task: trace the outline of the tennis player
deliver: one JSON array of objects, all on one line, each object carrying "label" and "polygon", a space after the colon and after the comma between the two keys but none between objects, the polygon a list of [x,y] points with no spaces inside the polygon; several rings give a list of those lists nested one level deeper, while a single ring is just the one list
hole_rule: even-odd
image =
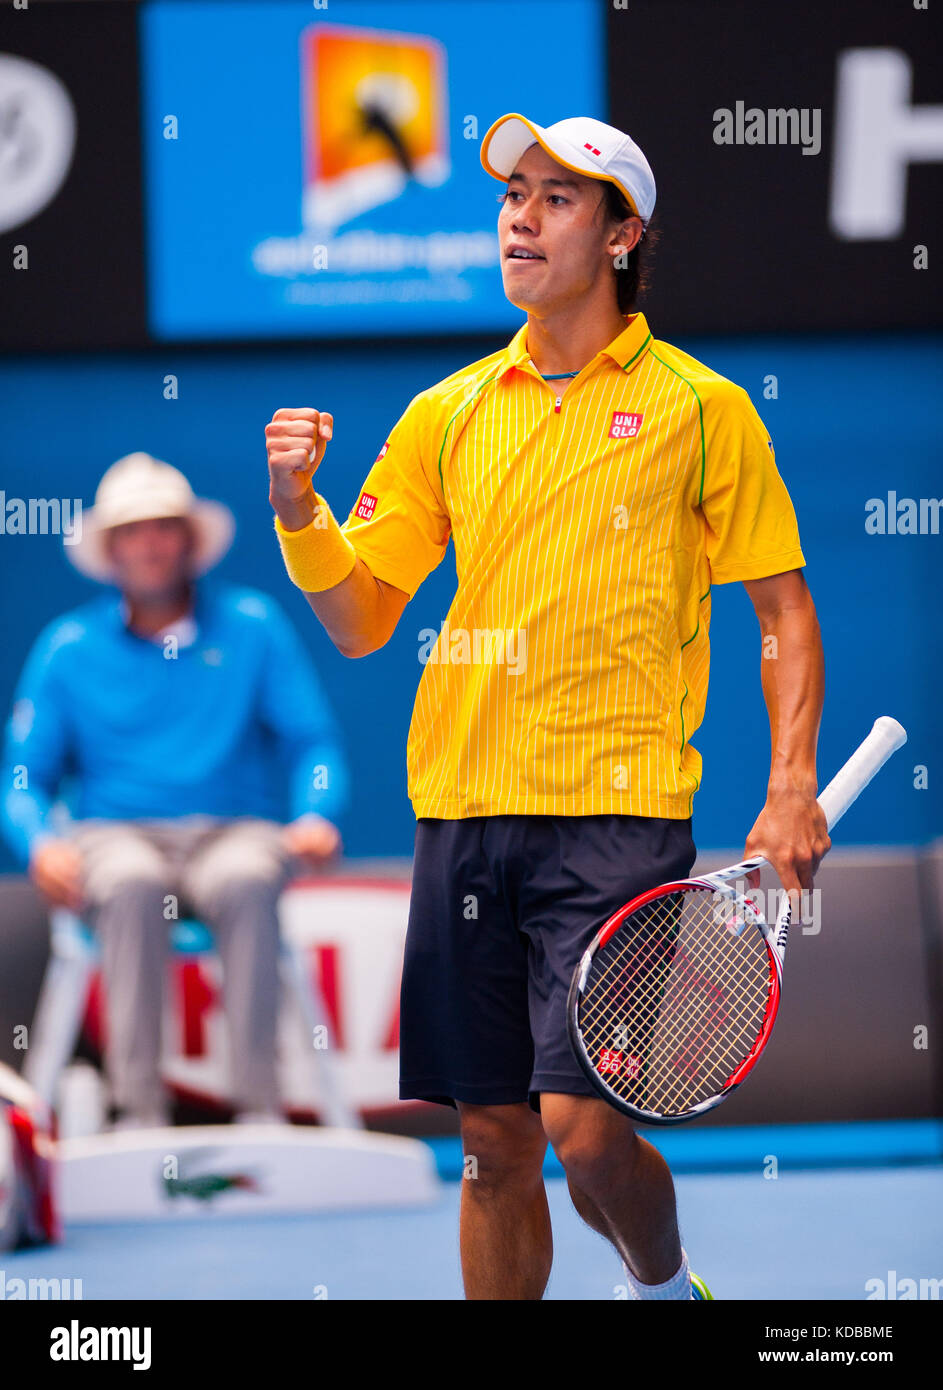
[{"label": "tennis player", "polygon": [[772,756],[767,795],[743,851],[768,858],[786,890],[807,889],[830,842],[817,798],[815,755],[824,684],[821,642],[794,513],[765,428],[743,389],[653,335],[636,305],[656,189],[649,163],[631,137],[594,119],[578,116],[546,127],[511,113],[494,122],[481,144],[484,169],[503,184],[497,225],[504,293],[528,317],[507,346],[417,394],[389,434],[343,527],[311,484],[334,429],[331,413],[311,408],[278,410],[266,430],[274,524],[288,571],[341,653],[363,657],[387,643],[407,603],[454,540],[458,585],[445,626],[420,652],[424,664],[408,740],[408,788],[417,818],[414,875],[402,985],[400,1095],[458,1106],[466,1159],[461,1218],[462,1268],[468,1299],[540,1299],[550,1274],[553,1241],[541,1168],[548,1140],[560,1158],[579,1215],[611,1242],[623,1262],[630,1298],[686,1300],[711,1297],[681,1248],[671,1172],[630,1121],[595,1096],[570,1052],[564,1008],[573,969],[603,919],[643,889],[689,873],[695,858],[691,818],[702,762],[689,740],[704,716],[712,586],[742,581],[760,620],[762,690],[770,720]]}]

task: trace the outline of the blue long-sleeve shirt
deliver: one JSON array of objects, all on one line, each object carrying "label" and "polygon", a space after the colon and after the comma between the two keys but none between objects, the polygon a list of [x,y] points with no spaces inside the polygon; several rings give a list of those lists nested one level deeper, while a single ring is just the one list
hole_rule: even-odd
[{"label": "blue long-sleeve shirt", "polygon": [[282,821],[313,811],[333,820],[347,803],[349,779],[338,731],[312,663],[290,621],[272,598],[255,590],[203,579],[193,584],[195,639],[171,657],[172,645],[137,636],[125,624],[122,599],[116,591],[93,600],[50,622],[35,642],[21,675],[6,732],[2,830],[24,866],[36,837],[51,834],[50,811],[65,784],[72,818],[157,819],[200,813],[225,817],[252,815]]}]

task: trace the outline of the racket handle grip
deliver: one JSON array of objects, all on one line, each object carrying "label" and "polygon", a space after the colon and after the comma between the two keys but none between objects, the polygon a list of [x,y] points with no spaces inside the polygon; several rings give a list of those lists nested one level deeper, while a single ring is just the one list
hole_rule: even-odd
[{"label": "racket handle grip", "polygon": [[870,733],[819,795],[818,802],[825,813],[829,831],[837,823],[892,754],[907,742],[907,733],[898,721],[883,715],[876,720]]}]

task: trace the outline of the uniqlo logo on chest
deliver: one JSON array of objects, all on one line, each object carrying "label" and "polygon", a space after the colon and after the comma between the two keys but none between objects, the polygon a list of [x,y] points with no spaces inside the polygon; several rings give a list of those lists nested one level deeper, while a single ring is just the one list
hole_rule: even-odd
[{"label": "uniqlo logo on chest", "polygon": [[609,438],[633,438],[638,435],[643,419],[643,414],[637,413],[615,411],[612,416],[611,426],[609,432]]},{"label": "uniqlo logo on chest", "polygon": [[356,510],[356,514],[359,518],[366,519],[370,519],[374,512],[377,502],[377,498],[363,491],[359,500]]}]

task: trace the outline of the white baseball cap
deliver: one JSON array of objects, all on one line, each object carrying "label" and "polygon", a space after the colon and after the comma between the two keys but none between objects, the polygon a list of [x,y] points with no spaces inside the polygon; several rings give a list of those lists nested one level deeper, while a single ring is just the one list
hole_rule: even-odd
[{"label": "white baseball cap", "polygon": [[575,172],[614,183],[624,195],[635,213],[647,224],[655,205],[655,180],[646,157],[636,143],[625,133],[591,117],[574,117],[565,119],[545,128],[517,113],[509,113],[495,121],[484,136],[481,148],[481,161],[487,172],[497,179],[506,180],[527,148],[537,141],[554,160]]}]

